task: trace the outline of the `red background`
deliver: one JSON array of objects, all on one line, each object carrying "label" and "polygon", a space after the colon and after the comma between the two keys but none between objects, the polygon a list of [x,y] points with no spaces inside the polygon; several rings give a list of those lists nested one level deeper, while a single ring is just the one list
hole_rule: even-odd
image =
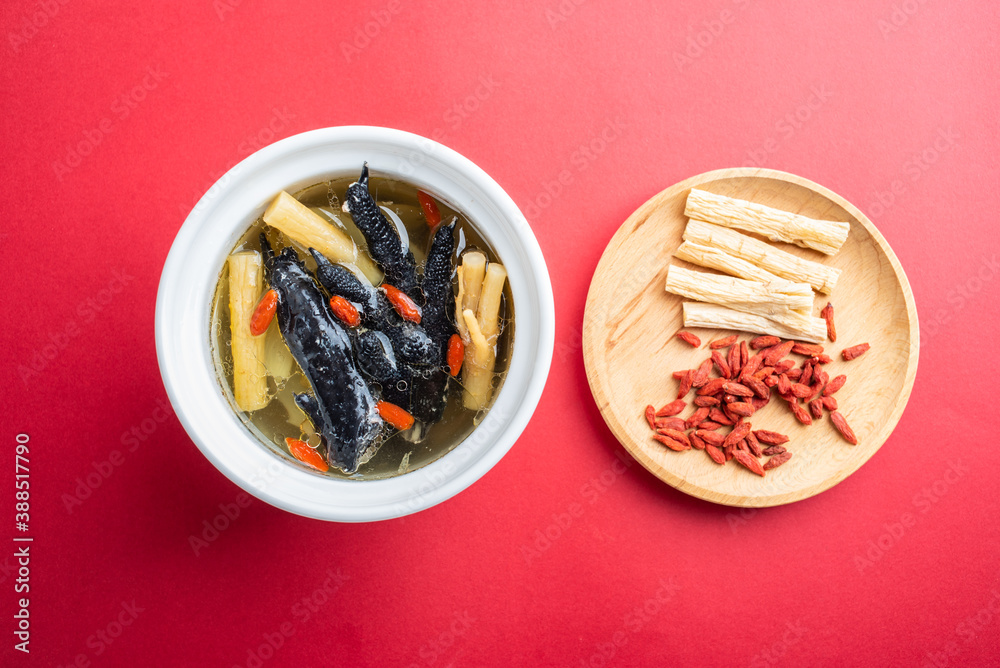
[{"label": "red background", "polygon": [[[995,665],[1000,653],[996,393],[983,391],[983,371],[996,367],[998,165],[997,8],[990,2],[765,3],[750,0],[497,3],[266,3],[234,0],[147,3],[14,0],[0,7],[0,125],[3,129],[0,241],[4,244],[2,509],[13,538],[14,435],[30,434],[30,658],[13,651],[14,543],[0,550],[0,663],[51,665],[257,665],[314,665],[405,666],[558,665]],[[556,349],[548,383],[535,416],[509,455],[478,483],[449,502],[402,520],[343,526],[299,518],[254,500],[197,554],[189,540],[243,497],[193,446],[176,419],[156,410],[165,397],[153,349],[154,298],[162,263],[188,210],[219,175],[262,144],[303,130],[346,124],[384,125],[439,138],[489,172],[526,212],[548,261],[556,298]],[[871,215],[907,269],[920,314],[923,348],[912,399],[891,439],[859,472],[825,494],[785,507],[743,513],[684,496],[634,464],[619,474],[613,464],[623,453],[591,402],[580,351],[581,320],[590,276],[609,237],[632,211],[662,188],[706,170],[753,163],[802,175],[841,194]],[[94,467],[111,471],[79,504],[65,501]]]}]

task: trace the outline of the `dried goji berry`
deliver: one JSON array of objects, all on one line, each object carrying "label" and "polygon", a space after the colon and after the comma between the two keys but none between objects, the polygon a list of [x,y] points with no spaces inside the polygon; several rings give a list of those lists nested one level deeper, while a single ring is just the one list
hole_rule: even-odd
[{"label": "dried goji berry", "polygon": [[764,430],[754,430],[755,436],[763,443],[774,445],[779,445],[789,441],[789,437],[774,431]]},{"label": "dried goji berry", "polygon": [[763,381],[751,377],[743,379],[743,384],[747,387],[759,398],[764,399],[770,395],[769,389]]},{"label": "dried goji berry", "polygon": [[270,289],[262,295],[251,316],[250,321],[250,331],[253,336],[260,336],[267,330],[275,314],[278,300],[278,294],[274,289]]},{"label": "dried goji berry", "polygon": [[422,316],[420,307],[406,294],[394,286],[384,283],[380,286],[386,297],[400,316],[405,320],[412,322],[416,324],[420,324]]},{"label": "dried goji berry", "polygon": [[832,302],[828,302],[826,306],[821,310],[820,317],[826,321],[827,331],[827,337],[831,342],[835,342],[837,338],[834,322],[834,309]]},{"label": "dried goji berry", "polygon": [[797,398],[803,399],[807,399],[812,397],[814,393],[811,387],[799,383],[791,384],[791,394]]},{"label": "dried goji berry", "polygon": [[[360,323],[360,316],[357,310],[353,304],[343,297],[339,295],[334,295],[330,300],[330,306],[333,313],[339,320],[349,327],[357,327]],[[460,336],[457,341],[461,342]]]},{"label": "dried goji berry", "polygon": [[713,431],[705,430],[698,430],[693,433],[707,443],[718,447],[724,445],[725,437]]},{"label": "dried goji berry", "polygon": [[382,418],[388,423],[400,431],[405,431],[411,428],[415,421],[413,416],[407,411],[399,406],[386,401],[378,401],[376,405],[377,410]]},{"label": "dried goji berry", "polygon": [[730,369],[731,377],[736,378],[741,371],[742,366],[741,363],[741,356],[739,346],[734,344],[730,348],[726,359]]},{"label": "dried goji berry", "polygon": [[765,472],[759,461],[750,454],[741,450],[734,450],[733,457],[743,466],[752,472],[763,477]]},{"label": "dried goji berry", "polygon": [[655,429],[669,428],[683,431],[686,427],[686,423],[684,419],[676,417],[663,417],[655,419]]},{"label": "dried goji berry", "polygon": [[785,373],[793,368],[795,365],[794,361],[790,360],[784,360],[774,365],[774,373],[778,374]]},{"label": "dried goji berry", "polygon": [[743,365],[740,374],[740,379],[753,376],[758,372],[762,360],[760,356],[756,355],[749,358]]},{"label": "dried goji berry", "polygon": [[795,344],[794,340],[785,342],[769,348],[764,358],[765,365],[775,365],[790,352]]},{"label": "dried goji berry", "polygon": [[716,408],[711,408],[708,418],[711,420],[727,426],[730,426],[735,423],[720,409]]},{"label": "dried goji berry", "polygon": [[460,371],[464,360],[465,352],[465,348],[464,343],[458,334],[453,334],[449,340],[446,357],[449,369],[449,375],[456,377]]},{"label": "dried goji berry", "polygon": [[711,342],[709,345],[710,349],[718,349],[730,346],[737,341],[737,335],[732,335]]},{"label": "dried goji berry", "polygon": [[435,228],[441,221],[441,215],[437,205],[433,198],[425,192],[418,190],[417,195],[419,203],[427,223],[431,229]]},{"label": "dried goji berry", "polygon": [[807,356],[812,356],[822,354],[824,351],[823,347],[817,344],[812,344],[799,342],[795,342],[791,350],[794,353]]},{"label": "dried goji berry", "polygon": [[778,344],[781,343],[781,338],[774,336],[759,336],[750,341],[749,347],[756,350],[760,349],[769,348]]},{"label": "dried goji berry", "polygon": [[808,425],[812,425],[812,419],[808,412],[796,401],[789,401],[789,407],[797,419],[803,424]]},{"label": "dried goji berry", "polygon": [[687,436],[683,431],[671,429],[658,429],[657,433],[661,435],[669,437],[689,447],[690,447],[690,442]]},{"label": "dried goji berry", "polygon": [[723,465],[726,463],[727,459],[721,450],[717,447],[706,443],[705,451],[716,464]]},{"label": "dried goji berry", "polygon": [[813,368],[812,364],[808,360],[803,365],[801,374],[798,382],[805,385],[809,385],[813,377]]},{"label": "dried goji berry", "polygon": [[713,362],[710,358],[703,362],[696,371],[692,380],[692,387],[697,388],[703,387],[708,381]]},{"label": "dried goji berry", "polygon": [[764,471],[774,469],[790,460],[792,456],[791,452],[784,451],[771,457],[768,461],[764,463],[763,467]]},{"label": "dried goji berry", "polygon": [[841,374],[835,377],[828,383],[823,391],[823,396],[829,396],[835,393],[843,387],[847,379],[846,375]]},{"label": "dried goji berry", "polygon": [[845,361],[853,360],[862,355],[870,349],[870,344],[866,343],[856,345],[846,348],[842,352],[842,356]]},{"label": "dried goji berry", "polygon": [[311,467],[323,472],[327,471],[329,467],[326,461],[311,447],[306,443],[298,439],[288,437],[285,440],[290,452],[295,458]]},{"label": "dried goji berry", "polygon": [[733,446],[741,440],[745,438],[747,434],[751,431],[752,427],[749,422],[741,422],[735,426],[733,430],[725,437],[724,444],[726,446]]},{"label": "dried goji berry", "polygon": [[706,407],[700,407],[686,421],[686,425],[688,430],[706,419],[709,415],[710,409]]},{"label": "dried goji berry", "polygon": [[707,395],[713,395],[720,391],[726,380],[725,378],[717,378],[710,380],[699,389],[696,394],[704,396]]},{"label": "dried goji berry", "polygon": [[668,417],[677,415],[683,411],[686,407],[686,402],[682,399],[678,399],[665,405],[655,412],[656,417]]},{"label": "dried goji berry", "polygon": [[726,393],[743,397],[753,396],[754,392],[747,386],[734,382],[728,382],[723,385],[723,389]]},{"label": "dried goji berry", "polygon": [[830,415],[831,420],[836,428],[847,441],[853,445],[857,445],[858,440],[855,434],[848,424],[842,414],[834,410]]},{"label": "dried goji berry", "polygon": [[682,451],[690,449],[690,446],[684,444],[671,438],[656,433],[653,438],[670,449],[676,451]]},{"label": "dried goji berry", "polygon": [[731,370],[728,364],[721,354],[716,350],[711,353],[711,357],[714,363],[718,368],[722,377],[725,379],[731,379]]},{"label": "dried goji berry", "polygon": [[693,448],[699,450],[705,450],[706,443],[695,434],[691,434],[689,438]]},{"label": "dried goji berry", "polygon": [[687,370],[680,380],[680,383],[678,391],[678,399],[681,399],[687,395],[691,388],[695,372],[692,370]]},{"label": "dried goji berry", "polygon": [[701,347],[701,341],[699,337],[692,333],[685,331],[679,331],[676,335],[676,337],[684,341],[690,345],[696,348]]},{"label": "dried goji berry", "polygon": [[656,430],[655,417],[655,409],[652,405],[648,405],[645,410],[644,414],[650,428],[650,429]]},{"label": "dried goji berry", "polygon": [[728,404],[727,408],[734,414],[744,417],[752,416],[756,409],[754,407],[751,403],[745,402],[735,402]]}]

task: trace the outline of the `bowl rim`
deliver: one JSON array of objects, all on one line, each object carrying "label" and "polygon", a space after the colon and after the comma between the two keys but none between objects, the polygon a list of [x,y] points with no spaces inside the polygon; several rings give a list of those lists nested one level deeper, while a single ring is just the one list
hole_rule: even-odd
[{"label": "bowl rim", "polygon": [[[539,401],[550,369],[554,344],[554,296],[545,260],[533,231],[514,201],[486,172],[459,153],[431,139],[397,129],[374,126],[337,126],[301,132],[261,148],[224,173],[198,200],[179,229],[165,261],[157,290],[155,325],[157,359],[168,398],[190,438],[216,468],[245,491],[270,504],[296,514],[323,520],[355,522],[389,519],[426,509],[459,493],[480,478],[504,456],[524,430]],[[228,405],[222,415],[215,411],[222,396],[210,354],[208,313],[204,305],[213,290],[212,267],[190,266],[198,262],[224,261],[237,237],[245,232],[248,211],[260,211],[278,190],[257,194],[254,187],[271,180],[290,190],[306,182],[349,171],[336,167],[326,170],[317,168],[322,159],[357,154],[364,149],[385,160],[373,172],[412,183],[461,204],[457,207],[476,221],[469,208],[483,216],[478,225],[496,225],[489,229],[477,228],[504,259],[519,317],[507,377],[485,418],[464,441],[438,459],[418,469],[393,478],[361,481],[332,478],[309,472],[281,459],[259,443]],[[228,440],[254,443],[249,453],[232,447]],[[205,387],[206,370],[217,387]]]}]

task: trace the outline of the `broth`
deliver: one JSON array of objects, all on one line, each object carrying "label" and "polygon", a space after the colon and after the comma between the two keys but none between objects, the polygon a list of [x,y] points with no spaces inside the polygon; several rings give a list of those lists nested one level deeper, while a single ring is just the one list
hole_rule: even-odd
[{"label": "broth", "polygon": [[[295,393],[312,392],[308,379],[294,361],[289,376],[276,378],[270,372],[267,381],[270,400],[266,407],[248,413],[238,407],[234,397],[234,377],[230,322],[228,273],[225,265],[220,272],[212,304],[210,340],[221,390],[246,427],[273,453],[318,475],[357,480],[389,478],[419,469],[451,451],[469,435],[489,410],[489,406],[478,411],[465,408],[462,397],[461,377],[453,377],[448,382],[446,407],[442,419],[434,424],[390,433],[364,455],[356,473],[348,474],[332,465],[327,472],[320,472],[305,465],[291,455],[285,441],[286,437],[297,438],[316,448],[322,440],[310,420],[292,399]],[[420,274],[432,239],[432,232],[421,210],[415,186],[372,175],[369,182],[370,193],[388,219],[406,234]],[[356,176],[345,176],[314,184],[290,195],[351,235],[361,252],[367,249],[364,238],[347,213],[341,210],[348,185],[357,180]],[[435,198],[444,224],[457,217],[454,233],[455,249],[452,258],[452,288],[456,291],[455,269],[464,253],[474,249],[484,253],[490,262],[502,262],[464,214]],[[490,405],[498,394],[508,367],[514,336],[513,305],[509,282],[505,282],[499,311],[500,331],[495,344],[496,361]],[[276,252],[288,246],[295,248],[309,271],[315,271],[316,263],[306,250],[258,217],[230,251],[262,251],[258,236],[263,232]],[[276,317],[262,336],[268,337],[265,346],[284,346]],[[380,389],[374,382],[365,378],[374,394]]]}]

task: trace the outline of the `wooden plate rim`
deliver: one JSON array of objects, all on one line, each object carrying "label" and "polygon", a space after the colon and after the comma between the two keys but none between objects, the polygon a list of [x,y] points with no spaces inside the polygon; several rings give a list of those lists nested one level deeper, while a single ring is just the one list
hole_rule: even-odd
[{"label": "wooden plate rim", "polygon": [[[808,179],[778,170],[759,168],[729,168],[710,171],[688,178],[665,189],[645,202],[622,223],[607,245],[595,270],[586,301],[583,325],[583,356],[588,383],[601,415],[616,438],[636,460],[657,477],[678,490],[704,500],[736,507],[767,507],[781,505],[811,497],[832,487],[856,471],[880,449],[898,423],[912,391],[919,359],[919,325],[915,302],[907,276],[891,247],[873,223],[856,207],[840,195]],[[909,337],[910,349],[902,388],[888,418],[872,437],[875,443],[868,456],[840,469],[824,481],[794,492],[753,497],[739,496],[699,486],[674,474],[651,459],[634,443],[609,407],[611,403],[596,371],[596,348],[593,344],[596,326],[589,317],[594,307],[595,286],[602,269],[613,253],[624,241],[636,221],[647,218],[663,201],[672,198],[680,191],[718,180],[747,177],[779,180],[810,189],[841,207],[867,230],[889,260],[903,294],[909,321]]]}]

